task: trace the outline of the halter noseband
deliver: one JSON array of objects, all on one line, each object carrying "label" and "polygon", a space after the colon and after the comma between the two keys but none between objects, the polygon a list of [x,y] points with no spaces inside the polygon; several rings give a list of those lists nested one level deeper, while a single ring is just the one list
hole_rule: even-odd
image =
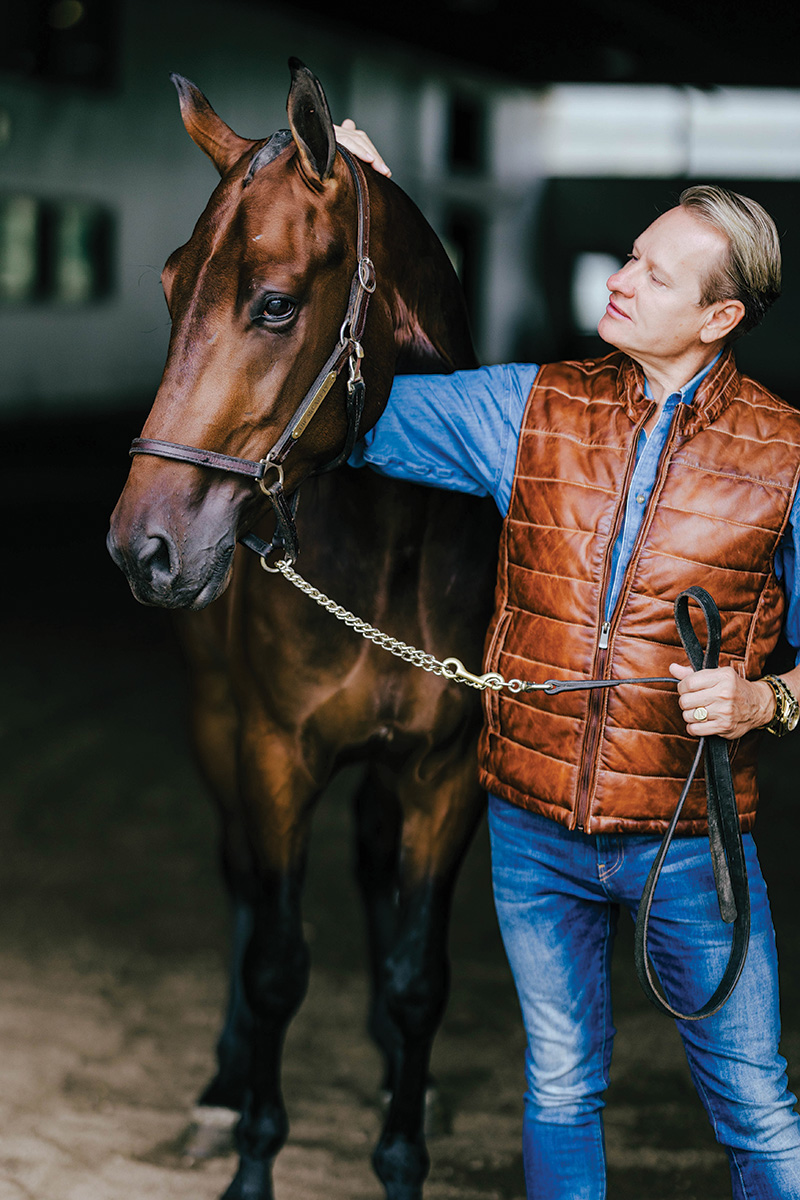
[{"label": "halter noseband", "polygon": [[[346,313],[340,329],[339,340],[278,439],[262,460],[250,460],[163,440],[138,437],[131,444],[129,455],[146,454],[246,476],[254,480],[272,503],[277,522],[275,536],[269,546],[253,534],[245,534],[240,540],[263,556],[282,546],[286,556],[292,564],[298,555],[298,541],[294,516],[298,494],[287,497],[283,488],[283,464],[290,450],[305,430],[343,369],[349,362],[349,376],[347,384],[347,431],[343,447],[334,459],[319,469],[323,472],[337,468],[348,459],[356,443],[364,405],[365,385],[361,373],[361,364],[364,354],[361,344],[370,297],[376,286],[375,268],[369,256],[370,210],[368,187],[362,167],[348,151],[338,145],[338,150],[348,167],[354,184],[357,207],[357,265],[352,279]],[[276,477],[269,485],[266,480],[272,470]]]}]

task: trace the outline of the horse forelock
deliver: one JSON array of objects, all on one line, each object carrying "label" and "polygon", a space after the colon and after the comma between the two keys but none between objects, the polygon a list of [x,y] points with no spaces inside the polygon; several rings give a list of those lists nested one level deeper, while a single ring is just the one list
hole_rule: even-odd
[{"label": "horse forelock", "polygon": [[252,180],[257,171],[278,157],[294,141],[290,130],[282,129],[275,132],[268,140],[256,153],[251,160],[241,186],[246,187]]}]

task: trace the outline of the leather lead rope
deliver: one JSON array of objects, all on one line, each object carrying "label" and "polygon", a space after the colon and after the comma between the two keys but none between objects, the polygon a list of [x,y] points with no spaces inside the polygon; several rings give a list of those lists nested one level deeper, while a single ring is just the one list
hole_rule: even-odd
[{"label": "leather lead rope", "polygon": [[[637,913],[634,954],[637,973],[642,989],[657,1009],[673,1017],[688,1021],[703,1019],[717,1012],[730,997],[742,972],[748,949],[750,925],[750,900],[742,839],[726,741],[718,735],[709,735],[700,739],[695,759],[673,815],[647,879]],[[655,891],[686,797],[702,757],[705,762],[709,840],[721,918],[733,927],[729,959],[720,983],[708,1001],[693,1013],[682,1013],[670,1003],[650,961],[647,942],[650,916]],[[721,639],[721,623],[718,609],[711,596],[701,587],[693,586],[680,593],[675,602],[675,620],[685,650],[694,670],[718,667]],[[707,632],[705,651],[694,632],[689,615],[689,600],[694,600],[703,611]]]}]

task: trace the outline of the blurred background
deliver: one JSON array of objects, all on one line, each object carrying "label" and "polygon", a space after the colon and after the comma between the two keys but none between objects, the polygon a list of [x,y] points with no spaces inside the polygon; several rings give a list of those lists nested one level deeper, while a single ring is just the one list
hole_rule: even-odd
[{"label": "blurred background", "polygon": [[[800,401],[795,329],[800,318],[800,89],[796,0],[749,6],[736,0],[577,0],[520,8],[518,0],[407,0],[401,6],[236,0],[5,0],[0,18],[0,491],[4,538],[2,739],[0,1005],[5,1139],[0,1154],[0,1197],[115,1199],[131,1193],[212,1198],[230,1173],[230,1164],[189,1172],[173,1141],[208,1072],[224,986],[225,908],[214,866],[214,825],[186,746],[182,671],[168,621],[137,606],[103,548],[109,515],[126,475],[128,442],[139,432],[158,384],[169,336],[159,274],[168,253],[187,239],[217,177],[184,131],[169,73],[188,75],[238,134],[259,138],[284,125],[289,55],[301,57],[321,79],[337,122],[349,115],[365,128],[447,245],[462,278],[481,361],[545,361],[599,350],[593,330],[606,300],[605,282],[638,233],[692,181],[720,182],[760,199],[777,220],[784,246],[784,293],[768,320],[737,349],[740,366],[794,404]],[[294,1048],[332,1057],[330,1084],[314,1066],[289,1068],[294,1145],[285,1152],[281,1196],[315,1195],[376,1196],[366,1162],[375,1118],[368,1095],[375,1068],[366,1045],[338,1041],[348,1004],[361,1028],[360,925],[342,861],[348,858],[347,779],[323,811],[308,901],[308,932],[318,972]],[[438,1051],[460,1120],[435,1153],[429,1196],[517,1198],[523,1194],[517,1142],[521,1047],[515,1006],[491,912],[485,839],[481,833],[460,887],[454,932],[454,997]],[[609,1115],[609,1148],[616,1197],[726,1196],[726,1169],[691,1090],[672,1030],[645,1008],[624,952],[617,971],[620,1047]],[[765,765],[762,855],[773,892],[782,955],[788,1045],[800,1048],[791,861],[797,753],[781,743]]]},{"label": "blurred background", "polygon": [[787,292],[762,332],[741,346],[742,364],[784,395],[798,390],[791,335],[798,316],[797,233],[793,225],[800,183],[800,96],[796,87],[797,5],[764,6],[753,19],[733,0],[702,4],[582,0],[537,9],[499,0],[437,0],[391,8],[353,2],[341,13],[326,3],[181,3],[176,0],[35,0],[8,5],[0,48],[0,297],[4,349],[0,409],[4,417],[118,412],[138,407],[151,396],[163,362],[168,327],[158,276],[168,252],[186,239],[214,181],[214,170],[183,132],[169,75],[174,69],[194,80],[237,133],[259,138],[284,124],[289,54],[301,56],[323,82],[336,121],[350,115],[365,127],[393,166],[395,179],[411,194],[449,246],[462,274],[482,361],[544,360],[585,351],[605,298],[604,280],[639,231],[691,181],[711,179],[747,190],[770,208],[784,236]]}]

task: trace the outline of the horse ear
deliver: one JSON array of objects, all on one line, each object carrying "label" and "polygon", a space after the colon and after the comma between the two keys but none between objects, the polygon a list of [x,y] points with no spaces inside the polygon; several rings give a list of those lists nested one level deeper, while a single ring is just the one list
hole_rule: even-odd
[{"label": "horse ear", "polygon": [[325,95],[320,83],[313,74],[299,59],[291,57],[289,63],[292,79],[287,104],[287,110],[292,134],[297,145],[301,169],[309,182],[316,186],[326,181],[332,173],[336,150],[336,142],[333,123]]},{"label": "horse ear", "polygon": [[191,81],[174,72],[170,77],[178,92],[182,118],[187,131],[192,139],[211,159],[222,177],[233,165],[254,143],[235,134],[215,112],[201,91]]}]

